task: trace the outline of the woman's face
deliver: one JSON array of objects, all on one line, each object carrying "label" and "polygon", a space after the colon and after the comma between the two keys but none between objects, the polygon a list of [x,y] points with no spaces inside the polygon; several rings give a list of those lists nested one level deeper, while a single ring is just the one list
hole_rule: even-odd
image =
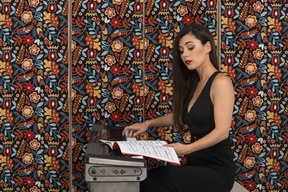
[{"label": "woman's face", "polygon": [[180,56],[183,62],[187,67],[190,70],[194,70],[200,67],[204,64],[210,61],[209,57],[209,53],[211,50],[210,42],[208,42],[204,45],[202,44],[200,40],[196,38],[193,34],[185,34],[179,41],[179,50]]}]

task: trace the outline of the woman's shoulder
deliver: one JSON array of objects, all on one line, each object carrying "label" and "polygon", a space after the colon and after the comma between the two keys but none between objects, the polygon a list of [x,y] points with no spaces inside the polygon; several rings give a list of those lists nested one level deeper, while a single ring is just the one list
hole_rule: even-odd
[{"label": "woman's shoulder", "polygon": [[215,78],[213,81],[212,85],[212,89],[214,89],[216,91],[223,90],[227,90],[232,89],[233,91],[233,85],[232,81],[228,76],[223,73],[219,73]]},{"label": "woman's shoulder", "polygon": [[232,81],[228,76],[223,73],[219,72],[221,73],[217,74],[213,82],[213,84],[217,85],[215,86],[220,85],[232,85]]}]

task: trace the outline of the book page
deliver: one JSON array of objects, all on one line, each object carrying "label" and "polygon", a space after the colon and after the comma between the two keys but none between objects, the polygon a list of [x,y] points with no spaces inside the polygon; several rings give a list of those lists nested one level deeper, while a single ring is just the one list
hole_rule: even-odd
[{"label": "book page", "polygon": [[103,140],[99,139],[99,140],[105,144],[106,144],[113,150],[115,150],[115,145],[116,141]]},{"label": "book page", "polygon": [[180,165],[179,159],[173,147],[170,147],[162,146],[168,143],[164,141],[155,140],[157,141],[143,140],[145,141],[116,141],[119,146],[122,153],[128,155],[134,155],[145,156],[169,162],[175,164]]}]

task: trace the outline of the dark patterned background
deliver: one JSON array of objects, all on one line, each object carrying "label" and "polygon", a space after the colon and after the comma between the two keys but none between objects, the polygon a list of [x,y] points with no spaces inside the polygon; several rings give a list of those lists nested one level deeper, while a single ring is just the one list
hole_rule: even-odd
[{"label": "dark patterned background", "polygon": [[[73,164],[73,191],[87,191],[87,185],[84,179],[84,158],[91,127],[94,123],[124,126],[128,124],[140,122],[166,114],[170,111],[172,92],[171,50],[174,36],[183,26],[193,22],[197,22],[207,26],[217,40],[217,1],[177,0],[138,0],[134,1],[124,0],[74,0],[72,14],[72,110],[73,126],[69,132],[68,97],[67,85],[68,81],[68,0],[13,0],[0,0],[0,159],[0,191],[69,191],[69,161]],[[222,1],[221,6],[221,40],[221,68],[234,82],[236,100],[231,132],[231,137],[235,144],[233,148],[238,182],[250,191],[287,191],[287,163],[288,158],[287,141],[287,117],[288,113],[287,100],[287,60],[288,4],[287,0],[237,1]],[[179,140],[183,133],[174,127],[162,127],[158,129],[152,128],[140,139],[164,139],[170,142]],[[148,159],[150,166],[161,166],[165,163]],[[73,151],[73,158],[69,160],[69,144]],[[69,133],[73,135],[73,139],[69,142]]]}]

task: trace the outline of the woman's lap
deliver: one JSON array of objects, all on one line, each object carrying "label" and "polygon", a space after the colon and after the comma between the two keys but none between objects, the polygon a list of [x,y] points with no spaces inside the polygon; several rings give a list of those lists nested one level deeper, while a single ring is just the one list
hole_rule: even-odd
[{"label": "woman's lap", "polygon": [[204,166],[168,166],[166,167],[162,167],[151,170],[148,172],[148,176],[141,184],[141,192],[212,192],[210,191],[217,192],[228,192],[233,186],[228,186],[229,181],[225,181],[226,176],[223,179],[223,174],[217,170]]}]

